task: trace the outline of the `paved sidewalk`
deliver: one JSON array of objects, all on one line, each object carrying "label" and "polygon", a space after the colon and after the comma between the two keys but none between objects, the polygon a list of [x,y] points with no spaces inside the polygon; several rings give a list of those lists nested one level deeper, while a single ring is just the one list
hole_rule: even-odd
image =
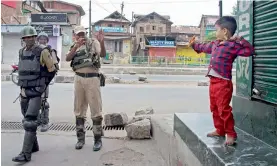
[{"label": "paved sidewalk", "polygon": [[[165,166],[165,163],[161,156],[157,153],[155,148],[155,144],[153,140],[139,140],[141,141],[131,140],[103,139],[103,147],[101,151],[97,152],[92,152],[93,138],[88,136],[86,139],[86,144],[82,150],[75,150],[74,146],[76,142],[76,136],[56,135],[49,135],[45,134],[41,135],[39,133],[38,138],[40,145],[40,151],[33,154],[31,162],[24,165],[29,166],[97,166]],[[4,134],[2,130],[1,137],[1,152],[1,165],[6,166],[10,166],[17,165],[10,160],[21,151],[22,145],[23,133],[18,133],[4,132]]]}]

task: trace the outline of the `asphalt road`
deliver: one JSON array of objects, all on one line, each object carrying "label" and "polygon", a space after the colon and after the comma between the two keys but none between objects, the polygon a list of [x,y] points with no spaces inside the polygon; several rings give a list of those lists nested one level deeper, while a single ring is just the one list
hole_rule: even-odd
[{"label": "asphalt road", "polygon": [[[133,116],[136,110],[141,107],[147,106],[151,106],[154,108],[155,114],[161,114],[189,112],[205,112],[209,111],[208,87],[185,86],[169,85],[122,85],[108,84],[106,87],[102,88],[103,108],[103,113],[121,112],[125,112],[129,115]],[[73,84],[64,84],[58,83],[51,86],[49,99],[50,107],[50,121],[67,122],[74,120],[73,107]],[[10,82],[2,82],[1,85],[1,103],[1,119],[7,121],[20,121],[22,117],[20,111],[19,100],[15,103],[13,103],[19,93],[19,88]],[[90,113],[88,109],[88,118]]]},{"label": "asphalt road", "polygon": [[[169,81],[176,82],[180,81],[185,82],[192,82],[205,81],[203,80],[207,81],[209,79],[203,75],[146,75],[148,81]],[[123,74],[108,74],[106,75],[110,77],[113,76],[118,77],[122,79],[123,80],[133,81],[134,80],[138,80],[138,76],[139,78],[140,74],[135,75]]]}]

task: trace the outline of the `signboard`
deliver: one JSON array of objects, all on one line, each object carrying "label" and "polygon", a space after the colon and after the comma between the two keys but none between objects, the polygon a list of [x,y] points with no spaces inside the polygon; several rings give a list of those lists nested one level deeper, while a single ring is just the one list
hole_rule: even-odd
[{"label": "signboard", "polygon": [[53,36],[53,25],[33,25],[33,26],[36,30],[39,35],[40,32],[44,32],[48,34],[48,36]]},{"label": "signboard", "polygon": [[149,43],[151,46],[174,46],[174,41],[164,41],[154,40],[156,41],[150,40]]},{"label": "signboard", "polygon": [[50,23],[48,24],[52,23],[59,24],[67,23],[67,14],[65,13],[44,13],[42,14],[31,14],[31,22],[34,23]]},{"label": "signboard", "polygon": [[103,31],[104,32],[108,32],[123,33],[127,33],[127,28],[117,27],[103,27],[95,26],[95,30],[96,32],[100,30],[101,28]]},{"label": "signboard", "polygon": [[60,36],[60,26],[58,25],[32,25],[36,30],[39,35],[40,32],[44,32],[48,34],[48,36]]},{"label": "signboard", "polygon": [[60,36],[60,25],[53,25],[53,36]]},{"label": "signboard", "polygon": [[[252,57],[243,57],[239,56],[237,57],[236,76],[236,95],[238,95],[244,97],[250,98],[252,91],[252,67],[251,63],[252,61]],[[238,30],[238,35],[243,37],[251,43],[252,43],[253,39],[253,26],[252,28],[253,22],[252,23],[253,13],[253,1],[248,1],[244,0],[246,1],[238,1]]]}]

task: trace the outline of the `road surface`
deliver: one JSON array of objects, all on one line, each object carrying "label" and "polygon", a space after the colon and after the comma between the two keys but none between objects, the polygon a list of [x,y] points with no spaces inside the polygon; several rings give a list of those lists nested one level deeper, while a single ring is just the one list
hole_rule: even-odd
[{"label": "road surface", "polygon": [[[165,114],[179,112],[209,112],[208,87],[204,87],[175,85],[174,86],[168,85],[122,85],[108,84],[106,87],[102,88],[103,108],[103,113],[122,112],[126,112],[127,114],[132,116],[138,108],[146,106],[151,106],[154,108],[155,114]],[[50,86],[49,104],[50,102],[50,121],[66,122],[74,120],[73,107],[73,84],[65,84],[57,83]],[[15,103],[13,103],[19,93],[19,88],[10,82],[2,82],[1,86],[2,92],[1,90],[2,101],[1,110],[2,120],[16,121],[20,121],[22,117],[20,113],[19,100]],[[89,116],[89,110],[88,112],[88,118]]]}]

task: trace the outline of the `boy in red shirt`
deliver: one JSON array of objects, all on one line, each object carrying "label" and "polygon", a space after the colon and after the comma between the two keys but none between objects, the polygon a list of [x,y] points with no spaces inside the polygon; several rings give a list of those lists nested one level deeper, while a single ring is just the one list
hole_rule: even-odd
[{"label": "boy in red shirt", "polygon": [[203,53],[211,54],[211,57],[207,75],[210,79],[209,95],[210,97],[210,109],[212,113],[214,125],[216,130],[206,135],[209,137],[221,136],[223,137],[226,135],[225,145],[232,145],[236,142],[237,134],[234,129],[234,125],[235,125],[232,112],[232,107],[229,105],[231,100],[233,91],[232,76],[232,67],[233,63],[237,56],[241,56],[246,57],[252,56],[254,52],[253,48],[250,43],[241,37],[231,37],[234,35],[237,28],[236,20],[230,16],[225,16],[217,20],[215,24],[216,30],[216,40],[209,43],[203,44],[195,43],[195,37],[192,38],[189,45],[198,53],[205,52]]}]

